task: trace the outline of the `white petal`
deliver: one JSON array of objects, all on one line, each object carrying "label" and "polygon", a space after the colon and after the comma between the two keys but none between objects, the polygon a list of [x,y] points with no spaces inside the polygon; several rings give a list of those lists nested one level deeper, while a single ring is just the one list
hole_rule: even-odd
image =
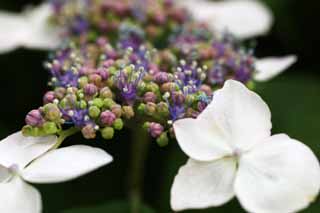
[{"label": "white petal", "polygon": [[271,57],[257,60],[256,63],[256,68],[257,72],[255,73],[254,78],[257,81],[264,82],[262,81],[267,81],[282,73],[283,72],[291,66],[297,61],[297,57],[294,55],[288,55],[290,56],[280,57]]},{"label": "white petal", "polygon": [[78,145],[57,149],[49,152],[45,155],[35,161],[31,164],[23,171],[22,175],[24,178],[26,180],[33,183],[55,183],[72,180],[80,176],[84,175],[97,169],[111,162],[112,158],[111,156],[101,149],[95,148],[88,146]]},{"label": "white petal", "polygon": [[57,140],[57,136],[39,137],[27,137],[23,136],[21,132],[16,133],[11,135],[6,138],[0,142],[0,164],[4,165],[5,167],[9,167],[13,165],[13,164],[17,164],[22,170],[25,166],[33,160],[41,155],[53,147]]},{"label": "white petal", "polygon": [[272,13],[261,1],[255,0],[231,0],[216,2],[205,0],[181,0],[177,2],[183,6],[190,10],[193,16],[199,21],[203,21],[208,23],[212,28],[212,30],[224,31],[227,30],[233,34],[240,39],[244,39],[260,35],[266,34],[270,29],[273,23],[273,17]]},{"label": "white petal", "polygon": [[0,166],[0,183],[5,181],[9,179],[7,178],[10,178],[11,174],[9,169],[1,165]]},{"label": "white petal", "polygon": [[234,195],[233,186],[236,170],[236,161],[231,158],[225,158],[220,160],[207,163],[208,162],[200,162],[189,159],[186,165],[180,168],[179,172],[175,178],[171,191],[171,206],[174,211],[179,211],[189,209],[198,209],[219,206],[227,202],[232,199]]},{"label": "white petal", "polygon": [[314,201],[320,190],[320,168],[318,160],[313,153],[307,146],[284,135],[275,135],[266,141],[258,146],[251,152],[245,154],[241,159],[239,165],[240,165],[235,184],[235,188],[236,194],[242,205],[248,212],[271,213],[279,212],[286,213],[297,212],[307,207],[313,201]]},{"label": "white petal", "polygon": [[0,53],[5,53],[13,50],[22,45],[23,41],[24,41],[25,37],[28,37],[28,29],[26,29],[27,23],[25,19],[22,16],[0,11],[0,27],[1,25],[0,32]]},{"label": "white petal", "polygon": [[191,158],[201,161],[209,161],[218,159],[232,154],[232,149],[228,145],[226,139],[223,134],[213,121],[209,119],[185,119],[179,120],[174,123],[174,129],[178,144],[185,153]]},{"label": "white petal", "polygon": [[9,182],[0,184],[0,212],[3,213],[41,213],[42,209],[41,195],[38,190],[26,183],[19,177],[15,177]]},{"label": "white petal", "polygon": [[207,107],[206,116],[210,116],[225,133],[225,135],[229,135],[229,143],[234,151],[246,151],[262,140],[269,137],[271,133],[271,113],[265,102],[255,93],[246,88],[242,83],[232,80],[228,80],[222,89],[215,92],[212,103]]},{"label": "white petal", "polygon": [[0,53],[4,53],[15,49],[21,47],[33,48],[38,49],[53,49],[57,47],[61,43],[61,39],[59,38],[60,30],[52,26],[48,23],[48,19],[52,13],[49,3],[45,3],[33,9],[21,14],[17,14],[5,12],[0,12]]},{"label": "white petal", "polygon": [[25,47],[45,50],[50,49],[55,49],[61,44],[60,31],[57,27],[50,25],[49,19],[53,12],[49,2],[46,2],[41,5],[25,13],[25,16],[28,21],[29,27],[29,35],[24,41],[23,46]]}]

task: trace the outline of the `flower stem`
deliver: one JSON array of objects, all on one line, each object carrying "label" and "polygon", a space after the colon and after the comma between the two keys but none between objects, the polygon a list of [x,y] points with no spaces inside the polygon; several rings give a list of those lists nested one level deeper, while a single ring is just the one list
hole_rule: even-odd
[{"label": "flower stem", "polygon": [[136,128],[133,132],[132,138],[131,157],[130,165],[129,186],[130,188],[129,193],[131,213],[141,213],[142,209],[143,198],[142,193],[143,187],[144,171],[145,161],[147,157],[149,144],[150,144],[149,140],[149,136],[146,131],[141,128]]},{"label": "flower stem", "polygon": [[52,149],[56,149],[61,146],[61,145],[66,138],[72,135],[73,135],[79,131],[77,128],[70,128],[70,129],[63,131],[60,132],[59,135],[58,139],[56,143]]}]

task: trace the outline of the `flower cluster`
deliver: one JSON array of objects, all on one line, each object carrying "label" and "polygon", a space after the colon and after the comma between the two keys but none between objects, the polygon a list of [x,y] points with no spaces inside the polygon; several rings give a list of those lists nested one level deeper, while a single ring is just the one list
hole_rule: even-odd
[{"label": "flower cluster", "polygon": [[[65,128],[74,127],[80,129],[85,138],[91,139],[96,137],[96,133],[100,132],[103,138],[112,140],[115,130],[121,130],[125,124],[129,127],[133,124],[140,123],[161,146],[166,145],[169,137],[174,137],[172,123],[178,119],[187,118],[196,118],[206,107],[211,101],[213,91],[221,87],[227,79],[233,79],[249,84],[255,71],[252,50],[246,50],[229,34],[219,34],[211,32],[205,24],[195,22],[183,9],[176,8],[171,1],[148,1],[141,8],[133,1],[70,1],[66,2],[54,1],[53,5],[56,11],[55,20],[67,28],[67,40],[61,48],[50,56],[46,66],[52,76],[49,84],[53,89],[44,95],[44,106],[30,112],[26,118],[26,125],[23,129],[24,134],[36,136],[54,134]],[[149,33],[149,27],[156,31],[169,29],[160,34]],[[107,23],[115,23],[112,28],[106,27]],[[162,40],[162,47],[157,44],[156,40]]]}]

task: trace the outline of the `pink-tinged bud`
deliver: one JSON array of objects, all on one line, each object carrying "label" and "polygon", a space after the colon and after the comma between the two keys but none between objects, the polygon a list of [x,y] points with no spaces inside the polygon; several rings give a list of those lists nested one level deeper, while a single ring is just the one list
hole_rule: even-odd
[{"label": "pink-tinged bud", "polygon": [[122,110],[121,105],[116,104],[112,106],[111,109],[112,113],[114,113],[118,119],[119,118],[122,116]]},{"label": "pink-tinged bud", "polygon": [[110,59],[108,60],[104,62],[103,61],[103,66],[106,68],[108,68],[114,64],[114,60]]},{"label": "pink-tinged bud", "polygon": [[97,74],[103,79],[101,80],[107,80],[109,77],[109,72],[104,68],[100,68],[97,70]]},{"label": "pink-tinged bud", "polygon": [[87,84],[84,88],[84,94],[88,96],[92,96],[96,95],[98,90],[96,86],[93,84]]},{"label": "pink-tinged bud", "polygon": [[112,99],[113,95],[113,94],[110,88],[109,87],[105,87],[101,89],[99,93],[100,93],[100,97],[104,99],[107,98],[108,98]]},{"label": "pink-tinged bud", "polygon": [[162,125],[158,123],[151,122],[149,125],[149,131],[152,137],[157,138],[163,133],[164,129]]},{"label": "pink-tinged bud", "polygon": [[47,92],[44,96],[43,99],[44,104],[53,103],[53,102],[56,97],[55,98],[55,93],[52,91]]},{"label": "pink-tinged bud", "polygon": [[180,92],[173,92],[172,95],[172,99],[174,103],[179,105],[183,104],[185,100],[185,96]]},{"label": "pink-tinged bud", "polygon": [[145,92],[143,99],[145,103],[146,103],[150,102],[155,103],[157,99],[157,95],[156,97],[155,93],[151,92],[147,92],[146,94]]},{"label": "pink-tinged bud", "polygon": [[97,41],[97,44],[102,47],[103,46],[105,46],[108,42],[108,40],[104,37],[99,37]]},{"label": "pink-tinged bud", "polygon": [[31,126],[41,126],[44,122],[44,120],[42,116],[40,111],[38,110],[33,110],[31,111],[27,114],[27,115],[25,119],[26,124],[30,125]]},{"label": "pink-tinged bud", "polygon": [[97,86],[101,85],[102,79],[102,77],[98,74],[92,74],[90,75],[89,76],[89,82],[95,84]]},{"label": "pink-tinged bud", "polygon": [[96,136],[96,130],[95,130],[93,125],[91,124],[89,124],[85,126],[81,131],[84,137],[84,138],[89,139],[94,139]]},{"label": "pink-tinged bud", "polygon": [[205,92],[207,96],[211,96],[212,95],[212,91],[211,87],[205,84],[203,84],[202,86],[201,84],[200,91],[201,91]]},{"label": "pink-tinged bud", "polygon": [[102,112],[100,116],[100,120],[103,125],[111,126],[114,122],[116,119],[116,115],[110,111],[108,110],[103,112]]},{"label": "pink-tinged bud", "polygon": [[162,84],[168,82],[169,80],[169,78],[168,73],[164,72],[159,72],[154,75],[154,80],[158,83]]},{"label": "pink-tinged bud", "polygon": [[55,92],[55,97],[56,97],[61,100],[62,99],[63,99],[66,93],[66,89],[62,87],[58,87],[60,88],[56,88],[54,92]]}]

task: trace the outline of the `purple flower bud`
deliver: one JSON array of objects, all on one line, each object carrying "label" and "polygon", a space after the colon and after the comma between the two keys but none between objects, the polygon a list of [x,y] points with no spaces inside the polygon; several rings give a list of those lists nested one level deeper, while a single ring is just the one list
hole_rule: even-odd
[{"label": "purple flower bud", "polygon": [[184,103],[185,99],[184,95],[180,92],[173,92],[172,95],[172,99],[174,103],[178,105],[182,105]]},{"label": "purple flower bud", "polygon": [[164,72],[159,72],[154,75],[154,80],[158,83],[162,84],[168,82],[169,80],[169,78],[168,73]]},{"label": "purple flower bud", "polygon": [[30,125],[31,126],[41,126],[44,122],[44,120],[42,116],[40,111],[38,110],[33,110],[31,111],[27,114],[27,115],[25,119],[26,124]]},{"label": "purple flower bud", "polygon": [[47,92],[44,96],[43,99],[44,104],[53,103],[53,102],[55,98],[55,93],[52,91]]},{"label": "purple flower bud", "polygon": [[143,99],[145,103],[151,102],[154,103],[156,102],[157,96],[156,97],[155,93],[151,92],[147,92],[146,94],[145,92]]},{"label": "purple flower bud", "polygon": [[98,91],[97,87],[93,84],[88,84],[84,87],[84,91],[85,95],[90,96],[94,96],[97,92]]},{"label": "purple flower bud", "polygon": [[106,61],[103,63],[103,66],[106,68],[108,68],[114,64],[114,60],[110,59]]},{"label": "purple flower bud", "polygon": [[164,129],[162,125],[158,123],[151,122],[149,125],[149,130],[148,130],[150,133],[152,137],[157,138],[162,134]]},{"label": "purple flower bud", "polygon": [[108,110],[103,112],[102,111],[100,118],[102,124],[105,125],[111,126],[114,122],[116,119],[116,115],[110,111]]}]

